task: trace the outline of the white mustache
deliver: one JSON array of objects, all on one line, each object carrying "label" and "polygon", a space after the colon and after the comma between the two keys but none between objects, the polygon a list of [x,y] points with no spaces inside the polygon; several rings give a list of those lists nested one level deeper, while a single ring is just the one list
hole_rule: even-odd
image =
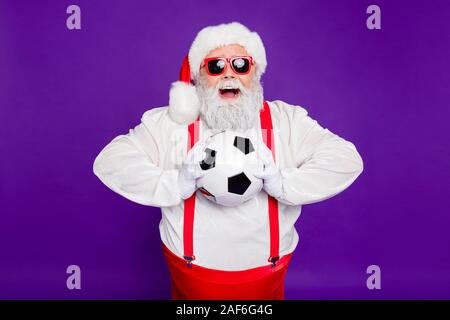
[{"label": "white mustache", "polygon": [[236,79],[227,79],[221,81],[216,85],[216,89],[218,90],[225,89],[239,89],[240,91],[244,91],[244,88],[240,81]]}]

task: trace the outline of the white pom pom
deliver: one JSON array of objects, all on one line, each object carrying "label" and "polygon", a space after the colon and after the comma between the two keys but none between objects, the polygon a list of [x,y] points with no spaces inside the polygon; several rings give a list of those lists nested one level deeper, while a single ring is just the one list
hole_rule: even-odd
[{"label": "white pom pom", "polygon": [[188,124],[196,120],[199,114],[200,108],[200,102],[198,98],[195,86],[181,81],[178,81],[173,83],[170,90],[169,99],[169,115],[173,121],[183,125]]}]

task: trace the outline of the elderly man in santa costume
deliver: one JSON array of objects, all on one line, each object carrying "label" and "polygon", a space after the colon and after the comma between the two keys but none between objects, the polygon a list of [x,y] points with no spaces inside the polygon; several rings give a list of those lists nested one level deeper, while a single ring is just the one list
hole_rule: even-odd
[{"label": "elderly man in santa costume", "polygon": [[[238,23],[229,23],[205,28],[198,33],[183,63],[179,81],[172,85],[168,107],[153,108],[144,113],[140,124],[126,134],[117,136],[103,149],[94,161],[94,172],[106,186],[130,200],[143,205],[162,207],[162,218],[159,226],[163,250],[172,277],[172,298],[177,299],[284,299],[284,277],[299,238],[294,225],[299,217],[302,205],[325,200],[348,188],[363,170],[363,162],[354,145],[319,125],[303,108],[280,101],[264,101],[260,80],[267,66],[265,50],[259,35]],[[235,207],[220,206],[198,193],[197,182],[202,175],[198,160],[204,158],[205,140],[216,132],[225,130],[245,131],[256,130],[261,142],[257,144],[257,153],[264,166],[255,176],[263,180],[263,188],[255,197]]]}]

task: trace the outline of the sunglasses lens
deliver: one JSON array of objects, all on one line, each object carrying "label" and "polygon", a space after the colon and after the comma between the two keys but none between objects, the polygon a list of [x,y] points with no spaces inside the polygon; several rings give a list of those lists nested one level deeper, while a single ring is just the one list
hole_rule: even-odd
[{"label": "sunglasses lens", "polygon": [[217,75],[222,73],[226,65],[226,62],[222,60],[218,59],[214,59],[216,60],[212,60],[208,61],[208,70],[210,74]]},{"label": "sunglasses lens", "polygon": [[235,72],[240,73],[246,73],[248,72],[250,67],[250,63],[249,59],[245,58],[237,58],[232,60],[232,64],[235,71]]}]

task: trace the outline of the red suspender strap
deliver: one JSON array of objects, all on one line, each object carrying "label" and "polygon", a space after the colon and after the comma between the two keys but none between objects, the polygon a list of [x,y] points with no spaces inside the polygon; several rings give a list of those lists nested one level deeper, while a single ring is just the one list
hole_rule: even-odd
[{"label": "red suspender strap", "polygon": [[[269,214],[270,236],[270,256],[268,260],[274,267],[279,259],[279,226],[278,205],[278,201],[274,198],[268,195],[268,208]],[[269,104],[265,101],[263,110],[260,113],[260,119],[263,139],[268,148],[272,151],[273,156],[275,161],[275,151],[272,121]]]},{"label": "red suspender strap", "polygon": [[[193,250],[193,229],[195,206],[195,192],[192,196],[184,201],[184,217],[183,234],[184,252],[183,256],[189,266],[192,266],[192,262],[195,258]],[[194,122],[188,125],[188,140],[187,151],[189,151],[195,144],[198,140],[199,136],[199,118]]]},{"label": "red suspender strap", "polygon": [[[183,256],[186,261],[188,266],[192,266],[192,262],[195,258],[193,250],[193,238],[195,203],[195,192],[192,196],[184,201],[184,221],[183,234],[184,252]],[[278,201],[274,198],[268,195],[268,203],[270,234],[270,256],[268,260],[274,267],[279,259],[279,231],[278,208]],[[260,119],[263,139],[268,148],[271,149],[275,160],[275,152],[272,122],[269,106],[267,102],[264,102],[264,107],[260,114]],[[188,126],[188,143],[187,150],[190,150],[198,140],[199,136],[199,119]]]}]

